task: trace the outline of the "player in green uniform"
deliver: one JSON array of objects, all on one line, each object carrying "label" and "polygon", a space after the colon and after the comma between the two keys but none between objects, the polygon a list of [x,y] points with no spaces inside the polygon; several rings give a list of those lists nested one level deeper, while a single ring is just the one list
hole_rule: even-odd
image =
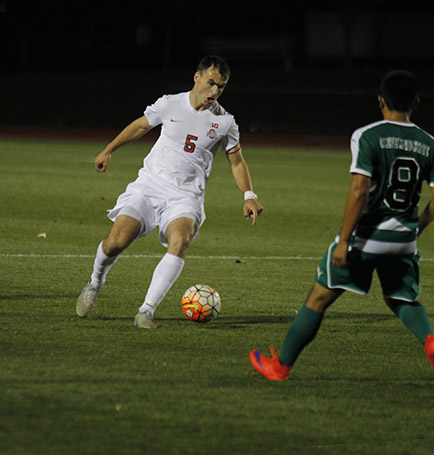
[{"label": "player in green uniform", "polygon": [[[417,250],[417,237],[434,218],[434,138],[411,122],[410,117],[419,100],[416,80],[411,72],[403,71],[392,71],[383,78],[380,87],[379,103],[384,119],[354,131],[351,140],[352,161],[350,169],[352,180],[347,199],[340,233],[330,246],[318,268],[313,287],[304,304],[288,331],[279,356],[272,350],[272,359],[255,350],[249,354],[253,368],[270,380],[285,380],[302,350],[313,340],[319,328],[325,311],[346,289],[363,295],[369,291],[374,270],[376,270],[382,289],[384,301],[424,346],[429,361],[434,366],[434,330],[424,308],[417,300],[419,293],[419,254]],[[419,217],[417,209],[424,180],[430,187],[433,197]]]}]

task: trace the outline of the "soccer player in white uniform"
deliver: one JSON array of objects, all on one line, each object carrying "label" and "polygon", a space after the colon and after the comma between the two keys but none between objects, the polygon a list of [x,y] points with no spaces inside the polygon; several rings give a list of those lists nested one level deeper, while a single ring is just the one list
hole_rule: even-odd
[{"label": "soccer player in white uniform", "polygon": [[194,75],[194,84],[191,91],[173,95],[165,95],[146,108],[144,115],[131,123],[94,159],[96,172],[106,172],[112,153],[123,145],[140,138],[156,126],[161,125],[160,137],[144,160],[136,180],[128,185],[124,193],[120,195],[114,208],[107,215],[114,223],[108,235],[98,246],[91,277],[77,300],[76,313],[81,317],[86,317],[94,306],[109,270],[121,253],[134,239],[146,236],[158,226],[160,242],[167,247],[167,252],[156,267],[144,301],[135,319],[135,325],[142,328],[155,328],[154,311],[181,273],[188,247],[196,237],[205,218],[204,203],[206,185],[211,172],[214,156],[219,148],[224,150],[228,158],[236,184],[244,194],[244,216],[251,219],[254,226],[263,208],[253,190],[248,167],[243,157],[239,140],[239,130],[233,116],[223,109],[217,101],[227,84],[230,76],[229,66],[219,56],[207,56],[201,60]]}]

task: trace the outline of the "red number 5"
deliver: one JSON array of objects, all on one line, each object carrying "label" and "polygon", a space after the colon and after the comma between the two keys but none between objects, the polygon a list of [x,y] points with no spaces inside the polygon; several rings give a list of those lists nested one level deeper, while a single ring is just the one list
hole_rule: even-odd
[{"label": "red number 5", "polygon": [[193,141],[197,141],[198,139],[199,138],[193,135],[187,135],[185,143],[184,150],[185,151],[189,153],[193,153],[195,149],[196,145]]}]

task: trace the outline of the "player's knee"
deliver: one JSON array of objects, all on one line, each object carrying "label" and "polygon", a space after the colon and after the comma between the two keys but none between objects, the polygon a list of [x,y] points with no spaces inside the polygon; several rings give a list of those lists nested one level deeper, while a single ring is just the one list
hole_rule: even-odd
[{"label": "player's knee", "polygon": [[116,220],[111,229],[110,232],[103,243],[103,251],[107,256],[112,257],[118,255],[126,248],[130,245],[140,232],[140,222],[130,216],[120,215]]},{"label": "player's knee", "polygon": [[117,256],[131,243],[131,239],[127,238],[124,234],[118,233],[114,234],[112,233],[103,241],[103,250],[104,254],[110,257]]},{"label": "player's knee", "polygon": [[312,289],[305,302],[305,305],[309,308],[313,310],[321,313],[325,312],[330,305],[344,292],[339,289],[331,289],[325,288],[317,283],[315,283]]},{"label": "player's knee", "polygon": [[171,225],[167,231],[168,243],[168,251],[169,253],[180,257],[184,257],[195,235],[197,229],[195,224],[188,222],[176,222]]},{"label": "player's knee", "polygon": [[312,310],[321,313],[325,312],[328,307],[329,306],[327,301],[320,299],[310,299],[306,301],[305,305]]},{"label": "player's knee", "polygon": [[179,235],[177,236],[172,236],[169,242],[168,247],[168,251],[169,253],[180,257],[184,257],[187,251],[187,250],[191,243],[192,237],[191,235]]},{"label": "player's knee", "polygon": [[103,251],[106,256],[111,257],[118,255],[124,250],[111,239],[108,238],[104,240],[103,247]]}]

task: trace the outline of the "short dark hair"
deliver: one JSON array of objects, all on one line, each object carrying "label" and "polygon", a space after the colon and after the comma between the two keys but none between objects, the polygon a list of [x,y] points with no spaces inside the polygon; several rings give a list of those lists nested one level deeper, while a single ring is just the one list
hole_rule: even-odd
[{"label": "short dark hair", "polygon": [[222,77],[226,78],[230,78],[230,69],[227,63],[220,57],[216,55],[210,55],[201,59],[197,67],[197,72],[201,73],[207,69],[211,67],[215,67],[219,72]]},{"label": "short dark hair", "polygon": [[384,99],[389,110],[393,110],[401,112],[409,112],[415,107],[419,99],[418,94],[418,85],[414,74],[409,71],[403,70],[395,70],[387,73],[383,78],[380,85],[380,94]]}]

